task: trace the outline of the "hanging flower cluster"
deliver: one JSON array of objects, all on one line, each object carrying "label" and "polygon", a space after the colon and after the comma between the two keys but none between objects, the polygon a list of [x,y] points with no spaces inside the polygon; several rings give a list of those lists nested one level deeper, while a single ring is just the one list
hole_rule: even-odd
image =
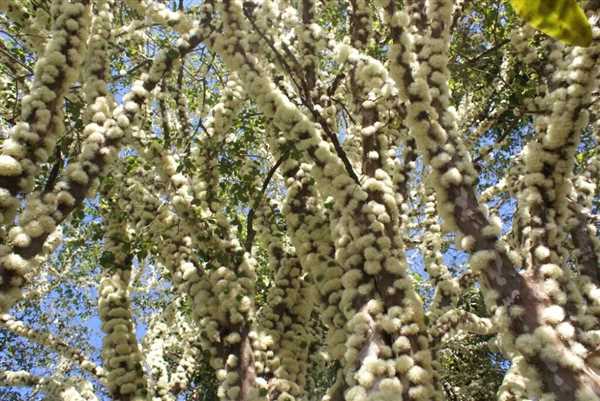
[{"label": "hanging flower cluster", "polygon": [[[219,251],[209,253],[215,260],[200,268],[195,261],[192,251],[192,244],[202,240],[203,234],[199,238],[186,236],[182,238],[179,232],[179,217],[166,207],[159,211],[157,222],[161,225],[162,243],[161,252],[163,261],[172,273],[174,284],[184,293],[189,295],[193,303],[192,315],[201,328],[203,349],[210,354],[211,366],[217,370],[217,377],[220,383],[219,394],[225,399],[235,400],[244,392],[245,396],[258,394],[252,383],[247,383],[245,378],[248,374],[246,370],[253,369],[252,354],[250,346],[250,324],[253,320],[254,302],[249,295],[253,294],[255,279],[253,261],[241,248],[238,240],[230,233],[227,239],[218,242]],[[157,202],[147,189],[134,184],[137,191],[128,191],[139,196],[140,203],[149,205],[148,209],[156,208]],[[170,163],[163,164],[163,172],[172,177],[176,174],[172,158]],[[148,222],[153,220],[157,215],[152,213],[143,213],[143,218]],[[206,299],[219,299],[218,303],[206,303]],[[220,260],[228,265],[218,265]]]},{"label": "hanging flower cluster", "polygon": [[90,383],[84,380],[76,378],[60,377],[42,377],[33,375],[25,371],[0,371],[0,384],[4,386],[22,387],[23,386],[41,388],[49,400],[66,401],[99,401],[96,396]]},{"label": "hanging flower cluster", "polygon": [[214,106],[205,123],[206,131],[206,138],[199,143],[192,151],[192,157],[195,164],[200,167],[198,171],[202,173],[193,178],[197,184],[194,188],[196,198],[201,201],[202,209],[215,214],[220,209],[216,192],[219,183],[218,162],[218,152],[234,122],[236,116],[245,100],[245,94],[234,73],[229,79],[221,95],[221,101]]},{"label": "hanging flower cluster", "polygon": [[288,250],[276,235],[277,228],[273,221],[272,210],[273,205],[266,205],[260,212],[260,226],[258,230],[262,240],[269,244],[269,266],[275,273],[274,282],[267,295],[267,302],[259,312],[258,322],[268,337],[267,350],[267,359],[261,376],[268,379],[268,400],[284,400],[301,399],[305,388],[309,357],[309,351],[312,340],[310,331],[310,320],[315,297],[313,284],[308,282],[293,248]]},{"label": "hanging flower cluster", "polygon": [[150,368],[150,373],[152,381],[150,386],[152,401],[170,400],[169,393],[170,389],[169,384],[169,367],[165,358],[165,351],[169,345],[169,341],[173,341],[173,337],[169,335],[169,328],[165,322],[158,320],[151,327],[148,332],[144,337],[144,342],[150,342],[150,346],[146,347],[145,360]]},{"label": "hanging flower cluster", "polygon": [[422,242],[425,267],[426,271],[430,277],[432,286],[435,290],[429,314],[430,319],[435,320],[435,318],[456,307],[460,293],[460,287],[458,281],[452,277],[448,269],[443,260],[442,251],[442,235],[435,211],[435,195],[430,189],[426,189],[425,195],[426,195],[424,210],[426,217],[423,223],[424,233]]},{"label": "hanging flower cluster", "polygon": [[21,121],[9,133],[9,139],[4,142],[0,156],[0,170],[1,184],[4,199],[1,205],[3,222],[10,223],[19,204],[15,195],[22,192],[26,193],[31,190],[34,177],[39,170],[39,164],[47,161],[54,149],[55,143],[64,130],[62,119],[62,102],[70,84],[76,80],[82,58],[82,54],[87,38],[90,17],[88,5],[84,2],[63,1],[54,3],[53,12],[56,16],[52,29],[52,38],[46,46],[43,56],[37,62],[34,70],[35,76],[31,92],[23,98],[21,108],[22,112]]},{"label": "hanging flower cluster", "polygon": [[[4,224],[10,224],[20,204],[17,195],[31,192],[34,176],[39,170],[39,164],[45,162],[53,151],[57,138],[63,131],[62,112],[62,102],[69,85],[76,79],[81,61],[81,56],[88,32],[89,18],[89,8],[85,2],[75,2],[61,1],[54,4],[54,12],[57,17],[53,25],[53,38],[46,46],[43,56],[36,62],[34,79],[30,94],[23,98],[21,121],[9,133],[9,138],[3,142],[0,154],[0,210]],[[4,243],[0,269],[0,310],[7,310],[20,296],[19,286],[23,285],[23,276],[33,268],[30,259],[41,250],[44,241],[37,241],[37,252],[31,252],[28,248],[34,239],[53,232],[56,226],[53,219],[46,210],[44,202],[51,202],[55,199],[41,199],[35,194],[28,199],[28,209],[19,220],[21,227],[17,227],[9,233],[9,240],[16,248],[12,253]]]},{"label": "hanging flower cluster", "polygon": [[286,218],[288,230],[291,239],[304,270],[309,273],[321,296],[321,318],[329,329],[328,334],[328,351],[332,359],[339,360],[343,357],[344,350],[345,334],[343,328],[346,320],[339,306],[342,294],[342,289],[339,276],[343,271],[334,258],[334,249],[329,224],[319,204],[320,200],[311,185],[310,166],[305,164],[301,165],[293,160],[286,160],[282,165],[282,171],[286,181],[288,192],[282,211]]},{"label": "hanging flower cluster", "polygon": [[106,334],[103,340],[102,357],[107,370],[108,389],[116,396],[136,397],[145,396],[147,392],[147,384],[142,364],[142,356],[136,338],[136,334],[129,297],[129,284],[131,276],[132,259],[127,249],[128,245],[125,228],[117,216],[107,216],[107,231],[103,256],[103,277],[100,283],[98,307],[103,330]]},{"label": "hanging flower cluster", "polygon": [[83,369],[88,371],[101,379],[106,375],[105,371],[102,367],[98,366],[79,350],[70,346],[50,333],[37,331],[28,327],[22,322],[7,314],[0,315],[0,326],[11,332],[53,349],[67,359],[76,363]]},{"label": "hanging flower cluster", "polygon": [[[510,345],[514,334],[518,335],[525,330],[531,330],[536,327],[540,327],[540,342],[547,344],[549,352],[541,358],[549,358],[551,354],[565,356],[565,349],[555,337],[543,337],[544,323],[554,321],[558,324],[564,317],[559,311],[560,306],[547,308],[537,314],[524,314],[524,306],[533,304],[540,305],[542,296],[536,291],[516,272],[510,273],[514,266],[519,264],[519,257],[509,255],[506,245],[497,240],[500,233],[500,226],[490,221],[484,207],[475,212],[479,204],[466,185],[471,185],[475,179],[470,161],[461,148],[462,146],[453,129],[451,114],[446,117],[439,115],[440,107],[436,107],[430,92],[433,83],[447,82],[447,78],[440,80],[426,78],[420,81],[418,72],[413,85],[416,90],[409,94],[409,116],[412,132],[416,139],[420,149],[430,161],[434,169],[433,174],[440,203],[440,212],[445,220],[465,234],[465,249],[478,249],[471,261],[471,268],[484,276],[486,302],[492,310],[496,309],[497,324],[503,329],[515,334],[502,333],[502,346],[506,353],[515,349]],[[559,376],[551,373],[544,378],[544,384],[554,393],[558,394],[567,390],[556,387],[556,382],[564,380]],[[408,88],[404,73],[408,70],[399,63],[394,76],[398,84]],[[420,71],[427,71],[438,62],[429,56],[429,60],[421,60]],[[526,358],[539,366],[543,364],[538,354],[529,352]],[[510,316],[505,306],[496,307],[500,301],[506,304],[516,303],[511,309]],[[582,397],[591,390],[583,383],[578,397]],[[573,372],[560,371],[565,377],[578,374]],[[532,342],[519,349],[531,351]],[[405,47],[399,51],[410,55],[410,47]],[[406,18],[400,15],[401,24],[406,24]],[[398,36],[396,46],[406,46],[406,42],[401,45]],[[468,210],[472,214],[468,219],[464,212]],[[566,359],[554,362],[564,364]],[[480,216],[474,219],[473,212]],[[539,248],[541,252],[548,248]]]}]

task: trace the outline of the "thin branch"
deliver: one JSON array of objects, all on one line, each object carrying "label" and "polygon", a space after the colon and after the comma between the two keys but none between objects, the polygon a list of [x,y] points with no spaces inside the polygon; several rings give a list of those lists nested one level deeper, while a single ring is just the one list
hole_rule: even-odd
[{"label": "thin branch", "polygon": [[332,84],[328,87],[327,92],[327,96],[332,97],[335,93],[340,84],[345,77],[345,73],[343,71],[336,75],[336,76],[332,82]]},{"label": "thin branch", "polygon": [[[258,27],[253,20],[252,11],[254,9],[247,5],[253,3],[245,3],[244,9],[244,13],[253,28],[267,44],[274,53],[279,62],[284,68],[292,81],[301,95],[302,103],[308,108],[312,115],[314,120],[320,124],[329,140],[333,143],[336,153],[342,161],[349,176],[359,185],[360,181],[351,164],[335,133],[333,133],[323,116],[313,107],[310,90],[306,82],[299,73],[297,75],[301,82],[297,82],[293,73],[294,71],[275,47],[274,43],[268,39],[264,33]],[[287,54],[291,59],[297,63],[296,58]],[[285,95],[292,101],[291,96]]]},{"label": "thin branch", "polygon": [[270,182],[276,171],[287,158],[288,151],[281,156],[271,168],[268,172],[264,182],[263,183],[261,190],[254,199],[253,205],[248,214],[247,221],[247,234],[245,248],[246,252],[250,252],[251,250],[256,232],[253,227],[253,223],[256,210],[260,204]]},{"label": "thin branch", "polygon": [[[265,33],[262,32],[256,24],[253,17],[250,7],[244,6],[244,14],[249,21],[252,27],[267,44],[271,49],[278,61],[284,68],[292,81],[298,90],[299,93],[306,92],[306,85],[300,77],[300,82],[296,82],[295,76],[300,74],[295,74],[293,68],[288,64],[283,56],[279,52],[276,48],[272,40],[269,40]],[[289,57],[294,61],[295,61],[295,57]],[[297,71],[297,67],[295,70]]]}]

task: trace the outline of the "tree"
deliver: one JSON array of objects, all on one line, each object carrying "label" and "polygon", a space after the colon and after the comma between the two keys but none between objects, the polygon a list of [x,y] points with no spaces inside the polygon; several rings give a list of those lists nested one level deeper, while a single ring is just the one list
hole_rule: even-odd
[{"label": "tree", "polygon": [[497,1],[453,2],[447,0],[247,1],[160,2],[152,0],[100,0],[0,1],[0,71],[2,146],[0,152],[0,323],[2,399],[115,400],[425,400],[600,400],[600,273],[600,242],[597,233],[599,23],[597,2],[554,1],[546,3],[513,1],[519,14],[537,28],[581,47],[564,44],[524,24],[508,5]]}]

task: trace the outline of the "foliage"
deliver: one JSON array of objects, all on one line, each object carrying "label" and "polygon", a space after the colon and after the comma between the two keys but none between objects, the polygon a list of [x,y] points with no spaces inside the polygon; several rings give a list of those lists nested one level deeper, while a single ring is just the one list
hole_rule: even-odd
[{"label": "foliage", "polygon": [[520,16],[534,27],[551,36],[561,40],[570,45],[589,46],[592,41],[592,30],[583,10],[578,5],[576,0],[529,1],[525,0],[512,0],[512,5]]}]

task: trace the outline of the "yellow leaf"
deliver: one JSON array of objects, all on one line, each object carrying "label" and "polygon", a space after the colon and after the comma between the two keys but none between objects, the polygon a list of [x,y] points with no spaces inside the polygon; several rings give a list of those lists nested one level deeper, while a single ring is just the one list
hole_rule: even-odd
[{"label": "yellow leaf", "polygon": [[570,45],[576,45],[586,47],[590,45],[592,40],[592,30],[584,12],[578,5],[575,0],[511,0],[512,5],[518,15],[535,28],[545,33],[550,36]]}]

